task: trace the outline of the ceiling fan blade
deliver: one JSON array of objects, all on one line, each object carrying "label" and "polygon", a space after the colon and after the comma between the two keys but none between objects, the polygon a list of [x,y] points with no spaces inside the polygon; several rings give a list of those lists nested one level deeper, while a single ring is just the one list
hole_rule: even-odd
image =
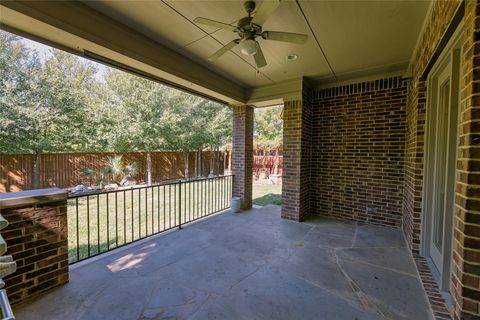
[{"label": "ceiling fan blade", "polygon": [[236,29],[236,27],[229,24],[224,23],[209,19],[200,17],[196,17],[194,20],[194,22],[205,25],[210,26],[217,27],[215,28],[225,29],[233,31],[237,30]]},{"label": "ceiling fan blade", "polygon": [[303,44],[307,41],[309,35],[293,33],[282,32],[270,31],[266,31],[262,33],[262,37],[267,40],[272,40],[286,42],[294,43]]},{"label": "ceiling fan blade", "polygon": [[267,63],[263,54],[263,52],[260,46],[258,44],[257,51],[254,56],[255,62],[258,68],[261,68],[267,65]]},{"label": "ceiling fan blade", "polygon": [[213,61],[217,60],[218,58],[230,50],[238,44],[238,40],[233,40],[224,46],[209,57],[208,60]]},{"label": "ceiling fan blade", "polygon": [[251,23],[260,26],[262,26],[264,23],[270,16],[278,7],[280,4],[281,0],[264,0],[256,11],[252,20]]}]

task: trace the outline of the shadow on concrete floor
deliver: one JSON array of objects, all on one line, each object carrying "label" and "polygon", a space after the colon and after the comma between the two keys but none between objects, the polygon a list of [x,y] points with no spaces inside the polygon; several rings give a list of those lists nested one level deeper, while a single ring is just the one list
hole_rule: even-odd
[{"label": "shadow on concrete floor", "polygon": [[186,226],[183,230],[172,232],[73,268],[70,274],[70,283],[47,294],[37,300],[13,307],[17,319],[264,319],[432,319],[430,309],[413,261],[400,230],[315,217],[310,217],[303,223],[281,220],[279,206],[266,206],[237,214],[227,213],[211,217]]}]

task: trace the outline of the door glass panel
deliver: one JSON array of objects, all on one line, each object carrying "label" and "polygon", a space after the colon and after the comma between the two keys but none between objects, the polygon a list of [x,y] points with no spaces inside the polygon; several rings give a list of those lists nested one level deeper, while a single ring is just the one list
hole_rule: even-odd
[{"label": "door glass panel", "polygon": [[436,179],[435,188],[437,190],[435,198],[434,211],[433,243],[441,253],[442,251],[444,230],[445,212],[445,190],[446,168],[448,126],[448,118],[450,95],[450,81],[446,80],[439,88],[439,107],[437,115],[436,157],[435,170]]}]

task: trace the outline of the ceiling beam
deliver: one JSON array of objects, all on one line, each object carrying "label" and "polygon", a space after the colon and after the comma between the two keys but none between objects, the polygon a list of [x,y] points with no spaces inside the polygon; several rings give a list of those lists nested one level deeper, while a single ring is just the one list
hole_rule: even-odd
[{"label": "ceiling beam", "polygon": [[167,47],[98,12],[82,3],[75,1],[4,1],[0,7],[0,27],[60,48],[88,57],[85,52],[93,53],[97,59],[103,57],[107,65],[111,60],[118,66],[125,66],[125,69],[147,75],[171,85],[228,104],[246,103],[246,89],[234,82],[220,75]]},{"label": "ceiling beam", "polygon": [[304,80],[303,78],[298,78],[286,81],[280,82],[275,84],[252,88],[247,91],[247,104],[256,106],[257,107],[263,107],[281,104],[285,101],[294,100],[302,100],[302,92]]}]

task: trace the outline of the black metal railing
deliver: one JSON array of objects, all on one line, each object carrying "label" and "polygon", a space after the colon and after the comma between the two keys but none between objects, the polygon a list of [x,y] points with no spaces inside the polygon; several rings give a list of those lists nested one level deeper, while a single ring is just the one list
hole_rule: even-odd
[{"label": "black metal railing", "polygon": [[149,186],[128,189],[102,192],[92,194],[70,195],[68,201],[68,227],[69,249],[69,263],[71,264],[156,234],[175,228],[181,228],[183,224],[191,222],[229,208],[232,194],[232,175],[190,180],[180,180]]}]

